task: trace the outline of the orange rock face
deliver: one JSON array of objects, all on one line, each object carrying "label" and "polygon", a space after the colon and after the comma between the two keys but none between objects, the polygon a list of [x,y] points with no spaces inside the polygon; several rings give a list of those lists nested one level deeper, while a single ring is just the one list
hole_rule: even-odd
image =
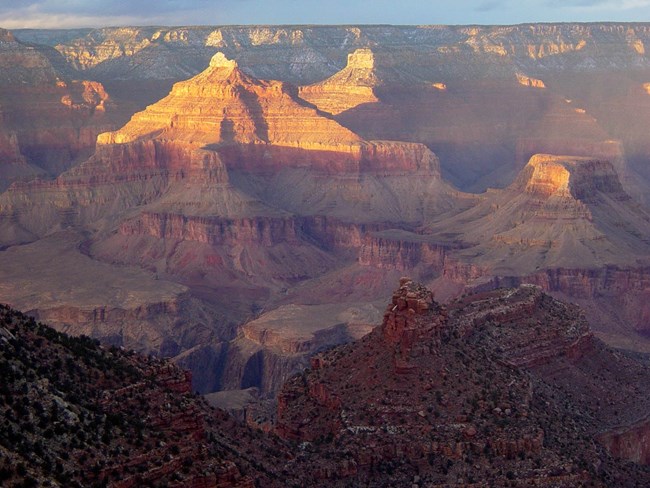
[{"label": "orange rock face", "polygon": [[360,138],[332,121],[318,116],[315,110],[298,104],[295,100],[291,87],[282,82],[257,80],[245,74],[237,67],[237,63],[229,60],[221,53],[216,53],[207,70],[186,82],[176,83],[169,96],[143,112],[136,114],[128,124],[118,131],[102,135],[97,141],[101,144],[123,144],[145,136],[154,136],[197,144],[267,144],[325,151],[348,146],[359,142]]},{"label": "orange rock face", "polygon": [[375,57],[372,51],[367,49],[359,49],[348,55],[347,66],[333,76],[321,82],[300,88],[300,97],[314,104],[321,110],[335,115],[365,103],[373,103],[379,101],[373,90],[383,82],[375,71]]}]

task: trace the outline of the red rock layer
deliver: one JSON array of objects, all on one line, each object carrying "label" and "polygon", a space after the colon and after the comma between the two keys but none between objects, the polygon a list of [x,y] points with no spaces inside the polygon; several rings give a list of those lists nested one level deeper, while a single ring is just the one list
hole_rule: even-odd
[{"label": "red rock layer", "polygon": [[192,241],[208,244],[214,246],[254,243],[265,246],[271,246],[280,242],[297,243],[294,218],[269,218],[259,217],[232,219],[220,217],[202,217],[171,214],[144,212],[138,218],[123,223],[119,229],[119,233],[126,236],[135,235],[147,235],[160,239]]},{"label": "red rock layer", "polygon": [[650,465],[650,420],[646,419],[632,426],[624,427],[607,432],[599,436],[598,441],[605,446],[610,453],[615,457],[641,464]]},{"label": "red rock layer", "polygon": [[[567,487],[591,482],[599,486],[608,475],[573,466],[577,455],[613,466],[612,458],[602,458],[592,441],[599,429],[587,418],[597,414],[601,426],[612,424],[612,410],[599,411],[601,379],[593,374],[593,363],[612,361],[629,364],[622,370],[607,370],[602,378],[608,387],[627,392],[635,383],[636,375],[647,375],[647,368],[623,358],[616,357],[593,338],[579,310],[552,299],[533,286],[469,296],[442,308],[432,300],[431,292],[403,278],[386,311],[383,324],[357,343],[342,346],[312,358],[311,369],[287,382],[278,399],[277,434],[310,445],[317,457],[308,452],[299,463],[306,463],[320,486],[343,477],[361,484],[390,472],[393,483],[404,485],[414,480],[427,486],[474,486],[477,479],[497,485]],[[648,403],[643,392],[637,391],[626,405],[631,419],[639,412],[635,402]],[[629,473],[620,477],[622,485],[648,475]],[[577,392],[557,397],[558,391],[565,391],[573,380]],[[526,459],[538,459],[537,464],[527,465]],[[579,437],[582,445],[569,447]],[[482,471],[485,462],[492,467]]]},{"label": "red rock layer", "polygon": [[428,242],[424,239],[420,241],[406,237],[402,240],[398,237],[389,237],[370,233],[365,235],[363,242],[359,248],[358,263],[364,266],[371,266],[384,269],[395,269],[403,271],[412,270],[417,267],[425,267],[433,271],[440,271],[443,267],[447,249],[444,245]]}]

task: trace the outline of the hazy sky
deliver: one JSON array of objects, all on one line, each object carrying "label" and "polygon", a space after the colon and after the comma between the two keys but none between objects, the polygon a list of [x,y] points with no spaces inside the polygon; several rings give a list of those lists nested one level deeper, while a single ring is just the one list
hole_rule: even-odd
[{"label": "hazy sky", "polygon": [[409,24],[509,24],[529,22],[617,21],[636,22],[650,22],[650,0],[454,0],[448,1],[426,0],[0,0],[0,27],[13,29],[27,27],[89,27],[115,25],[194,25],[245,24],[352,24],[366,23]]}]

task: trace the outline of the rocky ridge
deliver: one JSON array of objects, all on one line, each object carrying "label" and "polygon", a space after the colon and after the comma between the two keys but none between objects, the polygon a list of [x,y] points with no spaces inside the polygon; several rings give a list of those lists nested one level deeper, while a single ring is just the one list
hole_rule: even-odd
[{"label": "rocky ridge", "polygon": [[[589,486],[633,486],[648,475],[648,471],[630,464],[618,464],[591,440],[619,422],[634,423],[645,407],[636,408],[635,402],[647,403],[647,392],[636,391],[638,375],[648,374],[646,368],[608,350],[593,338],[580,312],[543,294],[539,289],[531,286],[471,296],[443,307],[434,302],[430,291],[404,278],[385,312],[383,324],[361,340],[313,357],[311,369],[287,382],[279,397],[277,429],[280,436],[301,441],[307,445],[296,467],[307,464],[314,473],[317,486],[344,486],[348,480],[380,487],[380,479],[423,486]],[[634,397],[625,409],[625,421],[600,405],[606,388],[623,389]],[[602,378],[588,372],[596,364],[606,364],[610,361],[626,363],[626,372],[613,365]],[[573,384],[575,389],[568,396],[558,394]],[[625,397],[612,393],[611,399]]]},{"label": "rocky ridge", "polygon": [[[124,488],[149,484],[203,488],[255,486],[255,480],[271,484],[277,475],[260,467],[275,456],[255,447],[256,434],[237,424],[223,412],[215,411],[191,392],[191,375],[162,360],[141,356],[113,347],[105,349],[86,336],[75,338],[62,334],[15,311],[2,306],[0,310],[0,364],[4,378],[0,391],[2,418],[0,430],[0,482],[7,486],[107,486]],[[243,454],[242,442],[248,446],[248,454]],[[264,447],[272,450],[273,440]]]},{"label": "rocky ridge", "polygon": [[[0,387],[0,410],[4,411],[0,428],[0,482],[34,486],[140,486],[148,483],[200,487],[304,486],[397,485],[476,487],[480,486],[637,487],[650,481],[647,459],[648,366],[626,354],[613,351],[594,338],[579,309],[553,299],[532,286],[474,294],[441,307],[428,289],[404,277],[385,311],[383,324],[356,342],[331,349],[312,358],[311,368],[287,381],[280,396],[275,427],[249,391],[243,419],[263,430],[251,430],[191,393],[190,374],[165,361],[112,347],[106,349],[87,337],[71,338],[8,308],[0,306],[0,364],[5,380]],[[263,432],[273,428],[282,438]]]}]

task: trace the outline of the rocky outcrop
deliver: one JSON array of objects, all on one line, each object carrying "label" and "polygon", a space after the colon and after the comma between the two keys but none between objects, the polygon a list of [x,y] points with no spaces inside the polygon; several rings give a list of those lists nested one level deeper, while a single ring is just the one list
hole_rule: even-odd
[{"label": "rocky outcrop", "polygon": [[446,311],[438,306],[433,299],[433,294],[423,287],[415,284],[407,278],[402,278],[400,282],[400,288],[393,296],[384,315],[384,319],[381,330],[383,340],[398,351],[395,357],[396,372],[401,373],[410,371],[412,367],[410,363],[412,358],[433,353],[430,344],[433,340],[434,345],[439,346],[444,335],[448,333],[446,319]]},{"label": "rocky outcrop", "polygon": [[625,343],[623,337],[646,329],[647,308],[644,304],[649,291],[646,277],[648,241],[645,237],[650,231],[650,215],[625,192],[613,166],[604,160],[563,156],[535,155],[508,189],[488,192],[477,206],[429,230],[432,234],[450,232],[456,239],[450,242],[437,288],[445,290],[451,281],[475,290],[484,290],[529,283],[538,285],[548,292],[558,293],[600,312],[591,318],[598,333],[612,343],[621,346]]},{"label": "rocky outcrop", "polygon": [[323,111],[335,115],[365,103],[373,103],[378,101],[373,89],[384,81],[379,76],[375,69],[375,55],[369,48],[363,48],[349,54],[346,67],[331,77],[321,82],[300,88],[299,96],[313,104]]},{"label": "rocky outcrop", "polygon": [[[650,230],[650,215],[633,201],[623,189],[617,174],[610,162],[589,158],[543,155],[533,157],[510,187],[502,191],[489,192],[479,205],[433,228],[454,232],[454,221],[458,222],[457,231],[464,236],[458,240],[473,244],[471,248],[458,252],[457,256],[473,254],[478,258],[471,260],[472,264],[491,267],[499,275],[523,275],[534,274],[541,268],[599,268],[606,265],[639,265],[645,261],[644,254],[648,244],[644,238]],[[518,248],[517,255],[513,260],[508,254],[514,248]]]},{"label": "rocky outcrop", "polygon": [[319,116],[314,109],[301,105],[297,102],[290,86],[281,82],[256,80],[239,69],[236,62],[229,60],[221,53],[216,53],[206,70],[188,81],[177,83],[168,96],[146,110],[135,115],[128,124],[116,132],[102,135],[97,142],[104,144],[125,144],[145,135],[154,134],[177,140],[190,140],[198,144],[271,144],[311,150],[331,151],[359,143],[359,137],[330,120]]},{"label": "rocky outcrop", "polygon": [[624,191],[617,174],[610,162],[603,160],[580,158],[570,158],[539,154],[532,157],[527,166],[513,186],[525,186],[524,191],[543,198],[548,198],[552,196],[569,197],[587,203],[591,203],[591,199],[597,199],[599,194],[606,194],[617,200],[629,200],[630,198]]},{"label": "rocky outcrop", "polygon": [[543,81],[539,79],[529,77],[521,73],[517,73],[516,78],[519,84],[528,87],[540,89],[546,88],[546,87]]},{"label": "rocky outcrop", "polygon": [[[532,286],[468,296],[443,308],[433,301],[431,292],[405,278],[388,306],[382,326],[355,343],[339,347],[311,358],[311,369],[287,382],[278,399],[277,434],[312,447],[300,463],[307,463],[323,485],[341,476],[349,480],[371,480],[390,470],[392,482],[409,483],[416,472],[418,483],[435,486],[473,486],[464,479],[480,476],[497,484],[509,483],[498,477],[509,471],[507,479],[534,486],[570,486],[591,480],[598,484],[607,469],[587,471],[572,465],[571,457],[579,453],[594,462],[614,466],[616,462],[594,447],[593,439],[599,434],[597,425],[609,425],[614,419],[611,409],[598,410],[602,388],[625,392],[635,384],[634,376],[648,374],[646,366],[614,354],[593,338],[579,309],[556,301]],[[611,361],[625,363],[627,371],[609,368],[603,377],[588,373],[594,365]],[[638,401],[647,404],[644,392],[638,391],[625,403],[628,408]],[[648,475],[640,468],[619,476],[631,480]],[[525,466],[527,456],[541,460],[535,465]],[[573,383],[576,391],[557,396]],[[575,445],[577,432],[581,433],[580,447]],[[462,471],[464,478],[453,484]],[[640,411],[634,406],[630,415]],[[483,470],[487,462],[493,467]]]},{"label": "rocky outcrop", "polygon": [[[440,156],[447,176],[463,190],[482,191],[491,186],[504,187],[532,154],[541,152],[610,158],[603,152],[571,151],[572,147],[606,146],[608,141],[620,141],[628,164],[647,178],[646,162],[648,149],[643,131],[648,114],[645,92],[642,87],[643,74],[631,75],[648,67],[646,48],[650,40],[644,24],[593,23],[589,24],[532,24],[513,26],[321,26],[122,27],[69,31],[19,31],[18,39],[50,45],[51,57],[77,71],[77,78],[97,79],[108,84],[114,96],[135,99],[141,108],[154,102],[167,92],[172,83],[200,73],[217,50],[238,62],[243,71],[258,78],[284,80],[301,86],[312,85],[324,108],[329,104],[343,124],[367,139],[384,139],[423,142]],[[369,98],[366,73],[376,73],[380,86],[372,88],[373,102]],[[421,79],[431,90],[415,88]],[[388,87],[391,77],[401,82]],[[353,68],[345,68],[348,56]],[[530,88],[544,83],[546,89]],[[330,77],[334,82],[322,85]],[[344,102],[360,97],[356,102]]]}]

